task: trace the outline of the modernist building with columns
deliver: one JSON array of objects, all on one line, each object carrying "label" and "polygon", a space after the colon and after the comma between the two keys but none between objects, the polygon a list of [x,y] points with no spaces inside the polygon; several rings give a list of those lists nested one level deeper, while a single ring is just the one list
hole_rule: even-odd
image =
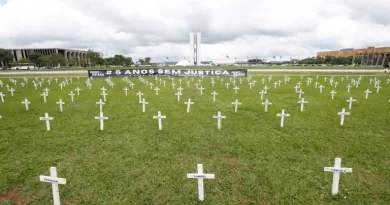
[{"label": "modernist building with columns", "polygon": [[379,48],[371,47],[367,47],[369,48],[357,49],[350,48],[346,49],[342,49],[338,51],[333,51],[319,52],[317,53],[317,57],[328,57],[326,56],[335,57],[353,57],[352,63],[358,64],[366,66],[383,66],[389,62],[390,56],[390,47],[377,47]]},{"label": "modernist building with columns", "polygon": [[87,51],[75,50],[70,49],[52,48],[29,48],[25,49],[9,49],[13,56],[13,61],[16,62],[22,59],[28,59],[30,53],[38,53],[42,55],[47,56],[54,54],[59,54],[65,57],[65,61],[67,65],[72,58],[76,59],[78,65],[82,64],[81,63],[81,60],[86,60],[87,58]]}]

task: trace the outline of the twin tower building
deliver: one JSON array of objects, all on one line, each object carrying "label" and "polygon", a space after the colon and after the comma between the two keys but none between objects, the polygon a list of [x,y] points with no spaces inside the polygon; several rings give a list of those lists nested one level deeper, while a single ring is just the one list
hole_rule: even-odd
[{"label": "twin tower building", "polygon": [[190,65],[201,65],[201,33],[199,32],[195,33],[191,32],[190,35],[190,52],[189,61]]}]

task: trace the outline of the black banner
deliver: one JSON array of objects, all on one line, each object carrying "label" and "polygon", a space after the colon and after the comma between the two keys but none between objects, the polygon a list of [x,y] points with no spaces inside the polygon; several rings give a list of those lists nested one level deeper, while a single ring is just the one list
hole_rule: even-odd
[{"label": "black banner", "polygon": [[247,77],[247,69],[225,70],[226,69],[212,70],[189,70],[167,69],[151,68],[149,69],[136,69],[114,70],[88,70],[88,77],[123,77],[127,76],[131,77],[146,76],[223,76],[232,76],[230,77],[237,76],[242,76]]}]

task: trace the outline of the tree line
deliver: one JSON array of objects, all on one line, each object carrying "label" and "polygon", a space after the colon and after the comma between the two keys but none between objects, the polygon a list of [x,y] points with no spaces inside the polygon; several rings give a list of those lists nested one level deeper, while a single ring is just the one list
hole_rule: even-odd
[{"label": "tree line", "polygon": [[98,66],[129,66],[137,64],[142,65],[150,65],[151,61],[151,57],[147,57],[143,59],[140,59],[135,63],[131,57],[127,57],[123,55],[114,55],[113,57],[103,58],[103,55],[100,53],[92,50],[88,50],[87,55],[87,59],[78,59],[71,57],[67,63],[64,56],[60,54],[53,54],[48,56],[40,54],[41,53],[32,52],[28,54],[28,58],[23,58],[17,62],[13,62],[13,56],[9,50],[5,49],[0,49],[0,62],[3,62],[4,66],[9,67],[24,64],[32,64],[37,67],[47,66],[54,67],[59,66],[57,65],[80,66],[85,67],[89,66],[93,67]]}]

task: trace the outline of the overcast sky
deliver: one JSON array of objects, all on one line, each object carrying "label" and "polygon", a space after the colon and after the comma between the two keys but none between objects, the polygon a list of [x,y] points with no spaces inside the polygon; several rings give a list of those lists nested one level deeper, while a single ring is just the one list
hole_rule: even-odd
[{"label": "overcast sky", "polygon": [[0,0],[0,48],[38,48],[51,47],[82,49],[92,49],[111,56],[118,53],[136,58],[150,56],[153,60],[171,58],[182,59],[189,54],[189,32],[194,31],[202,32],[202,56],[204,60],[210,59],[223,58],[227,55],[241,59],[249,57],[269,58],[273,56],[281,56],[285,59],[312,56],[318,51],[347,48],[361,48],[369,46],[390,46],[390,0],[384,0],[236,0],[98,0]]}]

